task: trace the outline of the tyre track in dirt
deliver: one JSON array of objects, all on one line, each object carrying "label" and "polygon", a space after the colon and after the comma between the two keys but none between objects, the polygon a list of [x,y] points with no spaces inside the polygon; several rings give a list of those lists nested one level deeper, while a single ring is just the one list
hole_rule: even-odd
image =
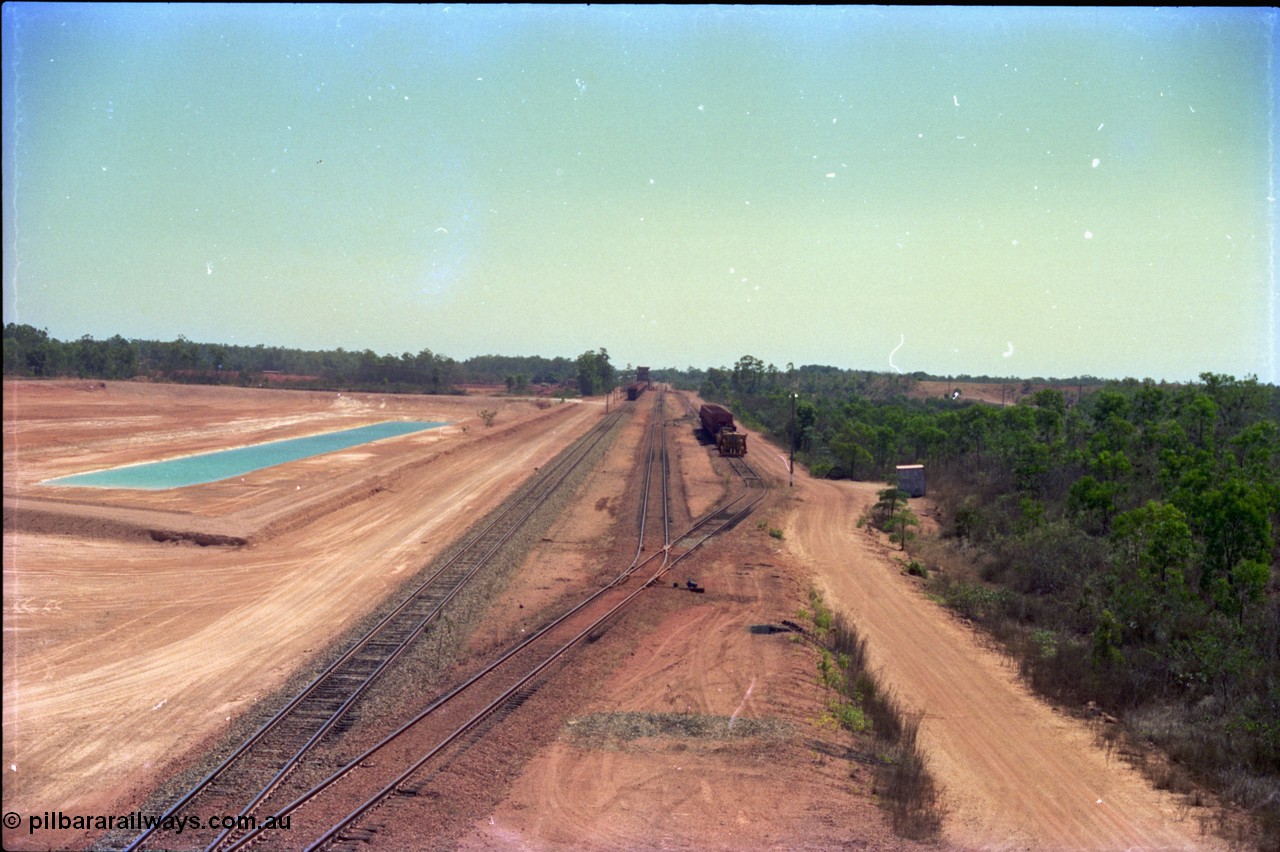
[{"label": "tyre track in dirt", "polygon": [[1197,820],[1171,795],[1153,789],[1136,770],[1109,756],[1097,745],[1087,724],[1060,714],[1029,692],[1009,663],[943,608],[928,600],[901,571],[877,533],[857,529],[856,521],[875,501],[879,484],[812,480],[797,471],[795,495],[800,500],[786,522],[786,539],[796,556],[813,568],[816,584],[833,608],[852,617],[868,642],[872,664],[908,711],[925,711],[920,737],[943,790],[948,813],[944,841],[959,848],[1010,849],[1198,849],[1222,847],[1218,839],[1202,834]]}]

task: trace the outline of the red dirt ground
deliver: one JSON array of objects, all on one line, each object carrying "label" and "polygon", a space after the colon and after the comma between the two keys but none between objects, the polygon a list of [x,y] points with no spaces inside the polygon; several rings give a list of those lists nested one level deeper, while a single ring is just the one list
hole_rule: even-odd
[{"label": "red dirt ground", "polygon": [[[89,382],[6,382],[4,397],[4,795],[6,812],[109,813],[122,792],[151,784],[195,746],[224,730],[233,716],[269,691],[393,589],[401,574],[424,563],[510,493],[520,480],[596,421],[602,406],[570,403],[546,407],[500,399],[394,396]],[[247,474],[243,479],[162,492],[43,487],[36,482],[68,473],[399,418],[453,421],[454,425]],[[248,539],[244,547],[208,547],[152,540],[151,529],[215,531]],[[478,406],[499,410],[493,428],[484,429],[475,413]],[[24,841],[6,830],[5,849]]]},{"label": "red dirt ground", "polygon": [[1061,391],[1069,403],[1075,400],[1080,390],[1078,386],[1073,384],[1049,384],[1035,383],[1024,393],[1024,383],[1020,380],[1011,380],[1007,383],[993,382],[973,382],[924,380],[917,382],[909,395],[913,398],[943,398],[951,391],[960,390],[962,400],[981,401],[996,405],[1014,405],[1020,400],[1046,388],[1055,388]]},{"label": "red dirt ground", "polygon": [[[513,488],[517,481],[598,419],[597,404],[537,405],[497,398],[410,397],[119,384],[12,382],[5,385],[4,688],[4,811],[124,812],[154,783],[370,607],[406,570],[425,562]],[[750,628],[794,617],[812,585],[862,627],[882,676],[908,706],[926,711],[922,737],[950,808],[942,845],[953,848],[1212,848],[1174,801],[1095,747],[1088,727],[1055,713],[1028,694],[1001,659],[903,577],[882,539],[854,527],[876,486],[810,480],[801,472],[788,490],[785,459],[753,434],[749,460],[774,486],[768,503],[680,570],[708,588],[704,596],[658,587],[538,693],[520,729],[507,732],[502,760],[459,765],[451,781],[461,802],[434,816],[440,844],[465,848],[906,848],[875,803],[868,767],[846,759],[848,737],[821,722],[826,697],[817,682],[816,652],[785,634],[760,634]],[[626,527],[635,496],[634,461],[652,398],[646,394],[605,458],[502,596],[472,641],[478,650],[495,647],[621,560],[629,561]],[[301,434],[395,417],[456,420],[457,425],[172,493],[50,489],[34,484],[48,477],[163,455]],[[676,501],[684,517],[701,515],[734,485],[722,463],[693,439],[693,422],[672,403],[667,407],[683,482]],[[643,714],[703,714],[731,727],[738,719],[775,726],[773,735],[582,737],[588,723]],[[153,541],[155,527],[245,537],[242,548]],[[19,832],[4,832],[4,848],[37,848]],[[478,407],[500,410],[492,430],[478,425]],[[83,837],[43,835],[40,846],[71,844]]]}]

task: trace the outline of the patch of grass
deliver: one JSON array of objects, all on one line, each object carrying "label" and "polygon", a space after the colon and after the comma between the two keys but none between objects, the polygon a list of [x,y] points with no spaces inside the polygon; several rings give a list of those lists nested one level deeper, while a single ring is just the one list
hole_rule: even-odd
[{"label": "patch of grass", "polygon": [[809,596],[812,613],[812,619],[816,629],[820,636],[824,635],[832,629],[834,616],[832,610],[826,606],[821,593],[815,589],[810,589]]},{"label": "patch of grass", "polygon": [[872,727],[872,723],[862,707],[857,702],[846,700],[834,699],[829,702],[826,717],[836,726],[855,734],[869,732]]},{"label": "patch of grass", "polygon": [[981,584],[946,581],[934,586],[948,606],[970,620],[984,622],[1006,614],[1016,606],[1015,594],[1007,588],[986,586]]},{"label": "patch of grass", "polygon": [[917,744],[920,714],[903,717],[898,739],[883,756],[876,773],[876,791],[887,803],[895,832],[905,837],[918,840],[936,839],[940,834],[945,813],[939,790],[929,771],[927,759]]},{"label": "patch of grass", "polygon": [[849,619],[832,613],[824,604],[819,593],[811,590],[810,603],[815,612],[826,612],[829,623],[829,648],[822,649],[819,667],[823,684],[835,690],[838,697],[830,700],[822,721],[848,731],[855,736],[871,736],[874,742],[873,752],[880,756],[875,768],[875,792],[890,815],[895,832],[909,839],[931,841],[940,837],[945,810],[938,787],[929,771],[926,757],[916,741],[922,714],[906,714],[893,695],[882,687],[875,673],[870,670],[866,640]]},{"label": "patch of grass", "polygon": [[1052,660],[1058,653],[1058,636],[1053,630],[1043,629],[1034,629],[1031,634],[1031,640],[1035,647],[1035,656],[1041,660]]},{"label": "patch of grass", "polygon": [[762,520],[757,523],[756,529],[767,532],[769,536],[777,540],[784,540],[784,534],[782,529],[771,526],[766,520]]},{"label": "patch of grass", "polygon": [[904,571],[907,575],[929,579],[930,573],[926,565],[917,559],[912,558],[902,563]]},{"label": "patch of grass", "polygon": [[795,732],[787,723],[771,718],[741,718],[706,714],[641,712],[618,712],[614,713],[596,713],[570,720],[567,727],[568,737],[581,744],[597,747],[615,746],[638,739],[655,737],[681,739],[723,740],[756,737],[780,739],[790,738]]}]

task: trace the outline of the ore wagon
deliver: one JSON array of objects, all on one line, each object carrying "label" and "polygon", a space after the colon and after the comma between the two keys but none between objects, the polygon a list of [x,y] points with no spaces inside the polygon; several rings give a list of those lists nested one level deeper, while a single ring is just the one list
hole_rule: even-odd
[{"label": "ore wagon", "polygon": [[723,429],[734,430],[735,426],[732,414],[725,408],[717,404],[703,404],[700,409],[700,418],[702,425],[708,436],[714,440],[717,434]]}]

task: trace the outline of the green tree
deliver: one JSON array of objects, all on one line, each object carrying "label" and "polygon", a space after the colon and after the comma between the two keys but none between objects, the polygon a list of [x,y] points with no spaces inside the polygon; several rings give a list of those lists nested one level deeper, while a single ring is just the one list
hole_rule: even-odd
[{"label": "green tree", "polygon": [[870,470],[875,461],[868,447],[874,444],[875,438],[874,430],[865,423],[854,421],[842,424],[839,432],[831,443],[831,451],[845,468],[850,477],[857,477],[866,473]]},{"label": "green tree", "polygon": [[908,506],[908,492],[895,486],[877,492],[880,499],[875,505],[874,510],[878,519],[878,526],[890,533],[890,540],[900,544],[900,550],[905,551],[907,541],[914,536],[909,529],[920,525],[919,519]]},{"label": "green tree", "polygon": [[765,374],[765,365],[762,360],[750,355],[743,355],[733,367],[732,380],[732,387],[735,392],[743,395],[759,393],[764,382]]},{"label": "green tree", "polygon": [[1068,490],[1067,506],[1077,517],[1083,528],[1091,532],[1103,531],[1108,527],[1111,517],[1115,510],[1115,485],[1108,483],[1101,483],[1092,476],[1087,475],[1079,478]]},{"label": "green tree", "polygon": [[579,391],[583,396],[591,396],[610,392],[616,385],[616,372],[609,360],[607,350],[602,347],[597,351],[588,350],[578,357],[576,362]]},{"label": "green tree", "polygon": [[1047,388],[1036,392],[1032,400],[1036,408],[1035,418],[1041,442],[1052,443],[1062,434],[1064,428],[1066,408],[1065,401],[1062,392],[1052,388]]},{"label": "green tree", "polygon": [[795,404],[795,446],[797,450],[807,450],[811,448],[818,417],[818,410],[814,403],[808,400],[797,400]]},{"label": "green tree", "polygon": [[49,368],[49,349],[50,339],[47,331],[38,329],[30,325],[9,323],[5,326],[3,340],[4,374],[36,376],[53,375]]},{"label": "green tree", "polygon": [[1251,559],[1244,559],[1233,568],[1230,576],[1229,585],[1231,596],[1229,605],[1224,599],[1219,605],[1230,614],[1235,614],[1239,623],[1243,625],[1249,609],[1254,605],[1263,601],[1267,584],[1270,578],[1270,568],[1263,562]]},{"label": "green tree", "polygon": [[1142,507],[1117,515],[1112,526],[1111,539],[1117,562],[1130,574],[1144,573],[1155,578],[1162,584],[1169,582],[1181,584],[1185,578],[1185,570],[1194,553],[1194,540],[1184,514],[1174,505],[1152,501]]},{"label": "green tree", "polygon": [[1204,572],[1201,577],[1202,588],[1210,589],[1218,578],[1229,578],[1236,567],[1244,560],[1268,561],[1272,544],[1269,510],[1274,510],[1261,487],[1239,478],[1233,478],[1220,487],[1204,494],[1199,503],[1197,515],[1201,523],[1205,545]]},{"label": "green tree", "polygon": [[1109,581],[1111,587],[1110,608],[1133,635],[1139,639],[1166,642],[1180,629],[1179,624],[1191,601],[1191,594],[1184,576],[1196,552],[1193,536],[1182,512],[1173,505],[1152,501],[1143,506],[1117,515],[1112,525],[1110,540],[1115,574]]}]

